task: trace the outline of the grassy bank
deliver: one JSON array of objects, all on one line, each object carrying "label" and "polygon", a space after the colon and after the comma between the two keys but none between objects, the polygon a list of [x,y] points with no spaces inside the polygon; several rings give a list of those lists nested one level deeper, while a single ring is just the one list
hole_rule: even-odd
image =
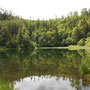
[{"label": "grassy bank", "polygon": [[71,50],[75,50],[86,49],[90,49],[90,47],[86,46],[81,46],[75,45],[71,45],[67,47],[69,48],[67,49]]},{"label": "grassy bank", "polygon": [[84,46],[72,45],[71,45],[67,47],[40,47],[37,49],[64,49],[75,50],[86,49],[90,49],[90,47]]},{"label": "grassy bank", "polygon": [[40,47],[37,49],[68,49],[68,47]]}]

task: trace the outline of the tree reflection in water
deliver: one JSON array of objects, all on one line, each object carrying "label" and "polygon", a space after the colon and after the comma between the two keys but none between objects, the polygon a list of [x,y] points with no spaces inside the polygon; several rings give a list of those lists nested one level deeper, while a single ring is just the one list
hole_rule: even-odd
[{"label": "tree reflection in water", "polygon": [[[64,81],[68,79],[72,88],[74,88],[74,87],[79,89],[86,86],[90,89],[90,81],[82,81],[81,73],[82,75],[83,73],[81,72],[81,68],[80,68],[83,62],[83,60],[89,60],[89,55],[90,51],[83,50],[77,51],[64,50],[60,49],[62,50],[48,50],[30,51],[25,51],[21,52],[13,51],[8,51],[0,52],[0,78],[4,78],[8,81],[13,82],[15,81],[22,82],[20,81],[27,77],[29,77],[33,79],[29,81],[32,81],[36,82],[36,77],[33,78],[34,75],[35,76],[46,79],[48,78],[50,79],[55,78],[55,82],[59,83],[61,81],[58,79],[63,78],[63,82]],[[89,64],[85,64],[88,66],[89,68]],[[81,89],[81,90],[85,90],[83,89]],[[38,79],[39,82],[39,78]],[[52,85],[54,85],[53,83]],[[50,88],[52,88],[51,86]],[[89,71],[88,72],[89,74]]]}]

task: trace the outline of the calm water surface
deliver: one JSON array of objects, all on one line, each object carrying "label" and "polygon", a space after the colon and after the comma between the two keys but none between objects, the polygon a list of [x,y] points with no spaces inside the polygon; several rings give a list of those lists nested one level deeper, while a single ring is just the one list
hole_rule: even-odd
[{"label": "calm water surface", "polygon": [[90,52],[89,50],[69,51],[71,50],[40,50],[36,51],[24,51],[20,52],[14,51],[1,51],[0,54],[0,79],[4,78],[6,80],[10,82],[10,84],[13,84],[15,89],[22,90],[90,90],[90,82],[86,81],[83,81],[81,77],[80,67],[82,62],[81,61],[86,58],[89,58]]}]

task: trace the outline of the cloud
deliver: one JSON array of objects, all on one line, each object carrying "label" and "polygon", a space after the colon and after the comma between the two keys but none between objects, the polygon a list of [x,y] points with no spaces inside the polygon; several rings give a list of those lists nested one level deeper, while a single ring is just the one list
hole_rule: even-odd
[{"label": "cloud", "polygon": [[17,15],[19,15],[23,17],[24,18],[29,18],[29,17],[37,19],[40,18],[55,18],[55,14],[56,15],[59,17],[62,15],[66,15],[71,11],[76,11],[76,10],[80,12],[82,8],[88,8],[90,7],[89,3],[90,5],[90,0],[0,0],[0,7],[5,8],[9,10],[10,10]]}]

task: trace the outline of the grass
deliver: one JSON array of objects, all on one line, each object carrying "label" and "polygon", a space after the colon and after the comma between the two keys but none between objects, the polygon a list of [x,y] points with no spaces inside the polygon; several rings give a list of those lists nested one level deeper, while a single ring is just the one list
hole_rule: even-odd
[{"label": "grass", "polygon": [[68,46],[68,49],[71,50],[75,50],[86,49],[90,49],[90,47],[84,46],[72,45]]},{"label": "grass", "polygon": [[68,47],[40,47],[37,49],[68,49]]},{"label": "grass", "polygon": [[90,47],[84,46],[72,45],[71,45],[67,47],[40,47],[37,49],[64,49],[75,50],[86,49],[90,49]]},{"label": "grass", "polygon": [[0,79],[0,90],[14,90],[14,86],[9,84],[9,82],[6,82],[6,81],[2,79],[1,81]]}]

